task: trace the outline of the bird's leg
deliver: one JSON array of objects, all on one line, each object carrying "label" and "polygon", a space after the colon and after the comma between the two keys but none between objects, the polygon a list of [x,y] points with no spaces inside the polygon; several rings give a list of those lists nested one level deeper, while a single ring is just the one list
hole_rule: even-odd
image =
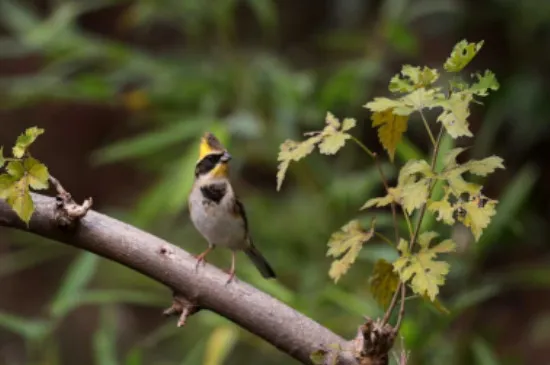
[{"label": "bird's leg", "polygon": [[207,249],[202,253],[200,255],[196,256],[197,261],[196,264],[196,269],[198,269],[199,264],[203,262],[206,262],[205,258],[208,253],[213,250],[214,246],[209,245]]},{"label": "bird's leg", "polygon": [[233,249],[232,252],[232,260],[231,267],[228,273],[229,275],[229,277],[226,283],[227,284],[228,284],[234,279],[235,275],[235,269],[236,257],[236,253]]}]

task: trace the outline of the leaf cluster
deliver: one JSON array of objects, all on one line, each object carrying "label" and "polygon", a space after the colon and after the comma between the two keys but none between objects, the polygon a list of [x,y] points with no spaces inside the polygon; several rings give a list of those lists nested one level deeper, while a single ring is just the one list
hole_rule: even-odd
[{"label": "leaf cluster", "polygon": [[30,147],[40,135],[45,131],[36,127],[29,128],[17,138],[16,142],[12,149],[12,157],[5,157],[3,147],[0,147],[0,169],[5,170],[0,175],[0,198],[6,201],[23,221],[28,224],[34,210],[34,205],[30,193],[30,189],[39,190],[48,189],[49,175],[48,168],[39,161],[31,156],[29,152]]},{"label": "leaf cluster", "polygon": [[[436,169],[441,134],[447,133],[453,139],[473,136],[469,126],[470,106],[500,87],[495,76],[490,70],[471,74],[469,78],[462,77],[462,72],[470,63],[483,46],[483,42],[471,43],[464,40],[458,42],[440,69],[423,66],[404,65],[399,73],[391,78],[388,88],[393,97],[376,97],[364,106],[371,111],[371,126],[377,129],[378,137],[390,160],[394,161],[395,151],[415,114],[419,116],[433,145],[433,157],[431,162],[421,159],[407,161],[400,169],[396,184],[392,186],[385,182],[385,195],[368,199],[360,209],[391,206],[393,211],[399,206],[408,223],[410,239],[400,238],[395,242],[385,239],[387,243],[394,245],[399,256],[393,263],[383,260],[377,261],[369,281],[370,292],[382,307],[387,307],[400,282],[409,286],[413,292],[441,307],[437,299],[439,289],[444,283],[450,268],[448,263],[436,258],[441,254],[452,253],[456,246],[449,238],[432,245],[433,240],[439,235],[435,232],[418,232],[425,213],[434,214],[437,220],[449,225],[460,222],[469,228],[477,242],[495,214],[496,201],[482,195],[482,185],[468,181],[468,174],[484,177],[504,167],[502,158],[495,156],[458,163],[457,158],[466,148],[455,148],[443,156],[441,167]],[[291,161],[298,161],[309,155],[317,145],[322,154],[336,154],[350,138],[376,161],[376,155],[347,132],[356,125],[355,119],[345,119],[341,122],[328,112],[323,131],[305,134],[308,138],[301,142],[287,140],[280,146],[277,185],[279,191]],[[362,228],[358,220],[354,219],[344,226],[329,239],[327,256],[335,257],[328,274],[337,283],[355,261],[364,243],[382,233],[375,232],[374,221],[368,232]],[[444,192],[443,198],[435,201],[431,194],[437,181],[441,184]],[[429,109],[438,112],[431,124],[424,116]],[[432,135],[432,124],[440,127],[441,133],[437,139]],[[408,219],[418,212],[418,221],[414,230]],[[398,230],[398,223],[395,219],[394,224]],[[441,80],[451,80],[445,83]]]}]

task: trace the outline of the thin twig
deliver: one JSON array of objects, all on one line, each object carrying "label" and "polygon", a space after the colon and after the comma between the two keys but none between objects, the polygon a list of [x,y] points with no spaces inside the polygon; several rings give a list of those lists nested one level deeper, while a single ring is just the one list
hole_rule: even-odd
[{"label": "thin twig", "polygon": [[355,137],[350,135],[353,141],[357,143],[371,158],[374,158],[376,154],[373,152],[367,147],[358,139]]},{"label": "thin twig", "polygon": [[383,240],[384,242],[393,247],[395,247],[391,240],[384,235],[378,232],[374,232],[375,235],[379,238]]},{"label": "thin twig", "polygon": [[406,287],[404,283],[402,283],[401,288],[401,296],[400,309],[395,327],[394,327],[396,332],[398,332],[400,328],[405,312],[405,301]]},{"label": "thin twig", "polygon": [[[422,206],[420,212],[415,228],[414,232],[409,244],[409,249],[411,251],[414,244],[418,237],[423,218],[425,214],[427,206],[427,201]],[[434,172],[437,159],[439,151],[440,144],[444,129],[443,125],[439,132],[435,146],[432,158],[431,165],[431,170]],[[431,183],[428,192],[428,200],[431,196],[437,180],[435,178]]]},{"label": "thin twig", "polygon": [[423,121],[425,127],[427,131],[433,146],[435,147],[437,143],[432,133],[428,123],[421,109],[419,112]]},{"label": "thin twig", "polygon": [[400,292],[400,287],[404,285],[403,284],[402,282],[399,282],[397,287],[391,300],[390,304],[387,309],[382,320],[383,325],[384,324],[388,323],[390,317],[396,304],[397,299],[398,295]]},{"label": "thin twig", "polygon": [[412,224],[408,215],[402,206],[403,217],[404,216],[407,226],[409,234],[409,238],[412,237],[413,233],[413,231]]}]

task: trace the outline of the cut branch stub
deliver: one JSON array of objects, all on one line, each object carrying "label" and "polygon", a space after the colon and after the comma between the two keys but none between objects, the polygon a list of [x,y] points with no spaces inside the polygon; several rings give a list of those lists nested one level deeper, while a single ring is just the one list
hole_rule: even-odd
[{"label": "cut branch stub", "polygon": [[197,304],[178,294],[174,292],[173,297],[172,305],[163,312],[163,316],[169,316],[180,315],[177,324],[178,327],[181,327],[185,325],[188,318],[192,315],[198,312],[200,308]]},{"label": "cut branch stub", "polygon": [[383,320],[378,319],[374,320],[367,318],[366,323],[359,327],[357,336],[354,341],[355,352],[355,356],[359,364],[364,365],[389,365],[389,352],[393,346],[397,332],[390,324],[384,324]]},{"label": "cut branch stub", "polygon": [[87,199],[80,205],[74,201],[70,193],[66,191],[57,179],[50,175],[49,180],[56,189],[57,193],[54,217],[57,224],[60,228],[67,229],[73,228],[80,219],[85,216],[88,211],[92,207],[93,201],[91,197]]}]

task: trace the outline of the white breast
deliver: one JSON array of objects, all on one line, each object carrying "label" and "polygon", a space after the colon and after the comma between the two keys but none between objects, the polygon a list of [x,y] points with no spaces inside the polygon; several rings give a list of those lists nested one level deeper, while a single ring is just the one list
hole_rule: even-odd
[{"label": "white breast", "polygon": [[233,213],[232,200],[233,192],[229,184],[227,193],[222,199],[219,204],[205,199],[200,189],[201,183],[196,183],[190,195],[190,214],[192,222],[197,229],[211,245],[227,247],[233,249],[241,249],[246,247],[246,234],[244,226],[244,221]]}]

